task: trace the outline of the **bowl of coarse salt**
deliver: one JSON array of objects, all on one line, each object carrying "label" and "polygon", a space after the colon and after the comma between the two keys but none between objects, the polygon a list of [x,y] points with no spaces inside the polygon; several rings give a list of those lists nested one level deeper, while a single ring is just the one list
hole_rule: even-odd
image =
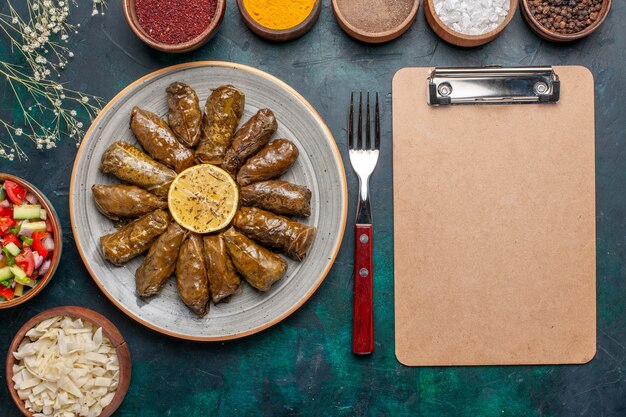
[{"label": "bowl of coarse salt", "polygon": [[452,44],[463,47],[473,47],[485,44],[497,38],[513,18],[517,10],[519,0],[425,0],[425,13],[426,19],[432,29],[441,39]]},{"label": "bowl of coarse salt", "polygon": [[12,398],[21,412],[28,417],[67,415],[87,417],[109,417],[116,411],[126,395],[130,383],[131,365],[129,350],[121,334],[109,320],[94,311],[80,307],[66,306],[47,310],[30,319],[18,332],[10,345],[6,362],[6,380]]}]

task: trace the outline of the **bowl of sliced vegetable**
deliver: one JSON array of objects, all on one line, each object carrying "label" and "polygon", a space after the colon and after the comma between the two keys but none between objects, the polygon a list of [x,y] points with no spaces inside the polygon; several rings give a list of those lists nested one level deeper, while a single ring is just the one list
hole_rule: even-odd
[{"label": "bowl of sliced vegetable", "polygon": [[8,174],[0,173],[0,309],[16,306],[32,298],[44,288],[53,276],[59,263],[62,249],[62,237],[59,219],[51,203],[36,187],[24,180]]}]

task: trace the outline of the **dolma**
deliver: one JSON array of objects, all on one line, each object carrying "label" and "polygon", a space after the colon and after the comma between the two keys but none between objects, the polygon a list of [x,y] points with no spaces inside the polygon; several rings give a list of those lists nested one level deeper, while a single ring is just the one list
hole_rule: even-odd
[{"label": "dolma", "polygon": [[276,119],[273,113],[270,109],[261,109],[240,128],[235,134],[231,146],[226,153],[223,160],[222,167],[234,177],[236,176],[240,168],[251,156],[255,154],[268,143],[274,133],[277,129],[277,124]]},{"label": "dolma", "polygon": [[314,240],[316,229],[285,217],[274,214],[270,212],[252,207],[241,207],[234,216],[233,223],[236,229],[248,237],[265,246],[277,249],[281,251],[294,260],[301,261],[305,258],[307,252]]},{"label": "dolma", "polygon": [[167,197],[169,188],[176,175],[173,170],[154,160],[136,147],[124,142],[118,141],[112,144],[103,154],[101,162],[101,171],[115,176],[122,181],[138,186],[160,197]]},{"label": "dolma", "polygon": [[136,288],[137,294],[142,297],[149,297],[158,294],[169,277],[173,274],[178,257],[180,248],[188,233],[188,232],[175,222],[172,221],[165,232],[158,237],[151,247],[143,262],[135,272]]},{"label": "dolma", "polygon": [[101,237],[100,241],[103,253],[107,260],[116,265],[120,266],[148,250],[157,237],[166,231],[170,220],[167,212],[161,209],[156,210],[133,221],[127,224],[115,232]]},{"label": "dolma", "polygon": [[186,305],[196,314],[201,317],[208,313],[210,299],[209,284],[203,251],[203,246],[202,237],[193,233],[182,245],[176,266],[176,279],[179,296]]},{"label": "dolma", "polygon": [[240,285],[241,277],[237,272],[227,251],[224,239],[222,235],[204,236],[204,251],[212,300],[216,304],[224,300],[236,292]]},{"label": "dolma", "polygon": [[128,185],[92,185],[92,192],[97,209],[104,215],[114,221],[120,220],[120,218],[133,218],[141,216],[151,212],[157,209],[162,209],[167,208],[167,202],[139,187]]},{"label": "dolma", "polygon": [[237,181],[241,186],[245,186],[257,182],[276,178],[288,171],[293,165],[298,157],[299,152],[296,146],[290,141],[286,139],[276,139],[268,144],[255,155],[251,157],[240,169],[237,176]]},{"label": "dolma", "polygon": [[253,206],[279,214],[293,216],[308,217],[311,213],[311,192],[307,187],[293,184],[285,181],[273,180],[255,183],[241,188],[239,195],[241,204],[245,206]]},{"label": "dolma", "polygon": [[179,173],[194,164],[194,156],[192,151],[179,142],[165,121],[155,114],[145,110],[136,107],[132,109],[130,125],[133,133],[141,145],[150,156],[156,160],[172,168]]},{"label": "dolma", "polygon": [[218,165],[222,164],[225,153],[231,145],[234,134],[244,111],[245,97],[243,93],[231,85],[223,85],[212,91],[205,104],[205,111],[202,120],[201,137],[195,155],[198,162]]},{"label": "dolma", "polygon": [[168,105],[168,123],[171,129],[181,143],[188,147],[192,147],[196,146],[200,138],[202,115],[197,94],[191,87],[184,83],[180,82],[175,82],[166,88]]},{"label": "dolma", "polygon": [[224,238],[228,252],[237,270],[251,286],[260,291],[268,291],[274,283],[283,277],[287,269],[287,262],[278,255],[263,247],[257,244],[231,227],[231,228],[222,234]]}]

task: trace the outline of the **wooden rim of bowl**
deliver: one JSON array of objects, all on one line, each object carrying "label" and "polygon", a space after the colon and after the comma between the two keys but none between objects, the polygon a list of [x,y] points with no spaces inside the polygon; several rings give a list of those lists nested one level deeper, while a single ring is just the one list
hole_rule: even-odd
[{"label": "wooden rim of bowl", "polygon": [[147,45],[159,51],[173,53],[182,53],[191,51],[198,48],[208,41],[215,34],[223,19],[225,14],[226,0],[216,0],[216,8],[214,16],[205,30],[195,38],[185,42],[177,44],[169,44],[160,42],[149,36],[140,24],[135,11],[135,0],[123,0],[123,11],[126,20],[131,29],[139,39]]},{"label": "wooden rim of bowl", "polygon": [[[109,300],[130,318],[143,325],[157,332],[181,339],[203,342],[211,342],[237,339],[260,332],[279,323],[297,310],[314,294],[330,272],[338,255],[346,228],[348,209],[348,194],[347,181],[343,161],[336,142],[332,133],[319,113],[305,98],[292,87],[285,82],[274,76],[257,68],[237,63],[221,61],[197,61],[166,67],[143,76],[127,86],[108,102],[96,117],[85,134],[77,153],[71,174],[69,204],[71,225],[76,245],[80,256],[92,279]],[[88,141],[97,123],[128,91],[153,77],[178,69],[198,67],[212,66],[232,68],[253,73],[270,81],[288,91],[310,110],[328,136],[331,140],[330,145],[339,163],[339,168],[341,175],[341,190],[345,203],[342,212],[342,220],[339,232],[340,238],[327,265],[321,273],[319,279],[305,296],[285,312],[270,322],[258,327],[242,332],[219,337],[213,337],[191,336],[160,328],[139,317],[130,311],[106,290],[98,280],[89,262],[88,255],[80,244],[75,227],[74,198],[73,192],[76,182],[81,180],[75,176],[80,155],[86,149]]]},{"label": "wooden rim of bowl", "polygon": [[104,334],[115,348],[118,357],[119,367],[119,380],[114,397],[110,404],[103,409],[99,417],[110,417],[122,403],[128,391],[131,375],[131,361],[129,349],[121,334],[114,324],[102,315],[92,310],[76,306],[62,306],[43,311],[30,319],[22,326],[13,339],[9,348],[6,361],[6,381],[12,399],[21,412],[28,417],[32,417],[32,413],[26,409],[24,403],[19,397],[12,381],[15,359],[12,353],[16,351],[28,331],[44,320],[59,316],[68,316],[82,319],[102,328]]},{"label": "wooden rim of bowl", "polygon": [[316,23],[320,15],[322,6],[321,0],[315,0],[313,7],[311,11],[304,21],[294,27],[282,30],[277,30],[268,28],[258,23],[251,17],[242,0],[237,0],[238,9],[243,20],[247,27],[253,32],[259,36],[268,40],[280,42],[296,39],[302,36],[312,29]]},{"label": "wooden rim of bowl", "polygon": [[26,302],[42,291],[49,282],[55,273],[60,262],[62,250],[62,231],[57,213],[51,203],[43,193],[36,187],[27,181],[9,174],[4,173],[0,173],[0,182],[7,180],[13,181],[27,189],[35,195],[39,203],[48,215],[47,219],[49,220],[54,232],[53,238],[55,246],[51,260],[50,270],[41,278],[36,286],[28,291],[21,297],[16,297],[9,301],[0,301],[0,309],[10,308]]},{"label": "wooden rim of bowl", "polygon": [[414,0],[412,9],[404,20],[399,25],[392,29],[381,32],[369,32],[359,28],[349,23],[339,8],[337,1],[339,0],[332,0],[332,7],[334,15],[341,28],[350,36],[360,41],[368,43],[384,43],[398,38],[408,30],[416,19],[418,10],[419,10],[420,0]]},{"label": "wooden rim of bowl", "polygon": [[537,34],[544,39],[557,42],[571,42],[585,37],[596,31],[604,22],[610,11],[612,4],[612,0],[603,0],[601,10],[597,13],[599,13],[597,20],[581,31],[573,34],[563,34],[551,31],[544,27],[531,13],[529,7],[528,0],[520,0],[520,7],[522,15],[527,23],[533,30]]},{"label": "wooden rim of bowl", "polygon": [[510,0],[509,10],[504,20],[498,27],[491,31],[478,35],[468,35],[455,31],[443,22],[436,12],[433,0],[425,0],[425,17],[431,28],[439,37],[445,41],[461,47],[473,47],[482,45],[492,41],[500,35],[502,31],[506,28],[513,18],[517,10],[519,0]]}]

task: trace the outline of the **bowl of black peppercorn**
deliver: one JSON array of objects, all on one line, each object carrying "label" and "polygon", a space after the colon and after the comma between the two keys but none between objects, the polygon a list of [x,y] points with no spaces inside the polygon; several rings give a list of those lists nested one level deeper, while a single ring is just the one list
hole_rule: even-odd
[{"label": "bowl of black peppercorn", "polygon": [[611,7],[612,0],[520,0],[520,6],[523,17],[529,25],[538,35],[547,40],[558,42],[570,42],[588,36],[600,27],[606,18]]}]

